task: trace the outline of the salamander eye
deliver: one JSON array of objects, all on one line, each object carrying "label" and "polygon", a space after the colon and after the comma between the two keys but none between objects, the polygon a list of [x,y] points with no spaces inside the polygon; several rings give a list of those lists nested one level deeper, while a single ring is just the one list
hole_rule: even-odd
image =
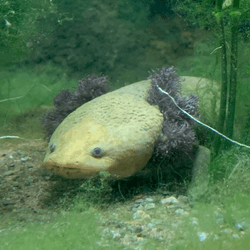
[{"label": "salamander eye", "polygon": [[95,147],[92,152],[92,155],[96,157],[99,157],[102,153],[103,152],[101,148],[99,147]]},{"label": "salamander eye", "polygon": [[51,143],[50,148],[50,153],[54,152],[56,148],[53,143],[52,145]]}]

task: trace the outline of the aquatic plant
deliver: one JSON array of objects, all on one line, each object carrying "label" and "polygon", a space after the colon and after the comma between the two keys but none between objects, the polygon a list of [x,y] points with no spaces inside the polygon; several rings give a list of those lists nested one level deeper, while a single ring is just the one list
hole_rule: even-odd
[{"label": "aquatic plant", "polygon": [[108,92],[109,88],[109,84],[106,76],[99,77],[96,75],[93,75],[86,77],[79,81],[79,84],[76,91],[71,92],[67,89],[61,90],[54,98],[54,105],[55,109],[47,112],[42,118],[41,122],[47,133],[49,137],[51,136],[59,124],[71,113],[79,107],[85,103],[99,96]]}]

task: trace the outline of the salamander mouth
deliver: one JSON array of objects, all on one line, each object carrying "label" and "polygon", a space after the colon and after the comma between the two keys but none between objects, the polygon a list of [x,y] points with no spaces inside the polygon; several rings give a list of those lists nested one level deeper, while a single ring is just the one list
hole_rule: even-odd
[{"label": "salamander mouth", "polygon": [[51,170],[61,176],[66,178],[77,179],[86,178],[94,175],[98,173],[100,170],[95,168],[79,166],[71,164],[61,165],[55,163],[51,164],[53,163],[47,164],[49,163],[42,165],[42,167],[44,167],[50,170]]}]

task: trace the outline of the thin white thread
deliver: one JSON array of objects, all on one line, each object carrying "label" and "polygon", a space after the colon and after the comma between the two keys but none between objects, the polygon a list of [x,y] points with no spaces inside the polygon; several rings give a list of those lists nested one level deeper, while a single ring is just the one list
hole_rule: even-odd
[{"label": "thin white thread", "polygon": [[1,139],[24,139],[19,137],[20,136],[3,136],[1,137],[0,138]]},{"label": "thin white thread", "polygon": [[8,99],[0,100],[0,102],[3,102],[17,99],[22,98],[24,96],[20,96],[18,97],[10,98]]},{"label": "thin white thread", "polygon": [[219,135],[233,143],[234,143],[240,146],[245,147],[250,149],[250,146],[245,145],[233,140],[222,134],[213,128],[205,124],[198,120],[194,117],[188,113],[184,110],[180,108],[173,97],[169,95],[169,93],[163,90],[156,84],[156,85],[158,89],[159,90],[163,93],[169,96],[177,108],[180,110],[192,119],[198,123],[206,127]]},{"label": "thin white thread", "polygon": [[[189,117],[198,123],[206,127],[219,135],[233,143],[234,143],[240,146],[245,147],[250,149],[250,146],[248,146],[246,145],[233,140],[224,135],[213,128],[205,124],[198,120],[194,117],[188,113],[184,110],[180,108],[173,97],[169,95],[169,93],[163,90],[156,84],[157,88],[163,93],[169,96],[177,108],[187,115]],[[26,139],[18,136],[2,136],[0,139]],[[41,139],[37,139],[35,140],[39,140]]]},{"label": "thin white thread", "polygon": [[3,136],[1,137],[0,138],[1,139],[17,139],[30,140],[42,140],[40,139],[28,139],[17,136]]}]

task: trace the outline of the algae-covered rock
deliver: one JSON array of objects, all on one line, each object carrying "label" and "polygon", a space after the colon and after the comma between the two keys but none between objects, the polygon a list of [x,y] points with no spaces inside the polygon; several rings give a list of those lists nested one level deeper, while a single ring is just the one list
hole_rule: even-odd
[{"label": "algae-covered rock", "polygon": [[198,150],[197,150],[195,159],[193,164],[192,173],[192,181],[190,186],[188,192],[190,196],[193,200],[197,200],[201,198],[204,195],[208,188],[209,178],[208,168],[210,163],[211,153],[209,149],[203,146],[199,146]]}]

